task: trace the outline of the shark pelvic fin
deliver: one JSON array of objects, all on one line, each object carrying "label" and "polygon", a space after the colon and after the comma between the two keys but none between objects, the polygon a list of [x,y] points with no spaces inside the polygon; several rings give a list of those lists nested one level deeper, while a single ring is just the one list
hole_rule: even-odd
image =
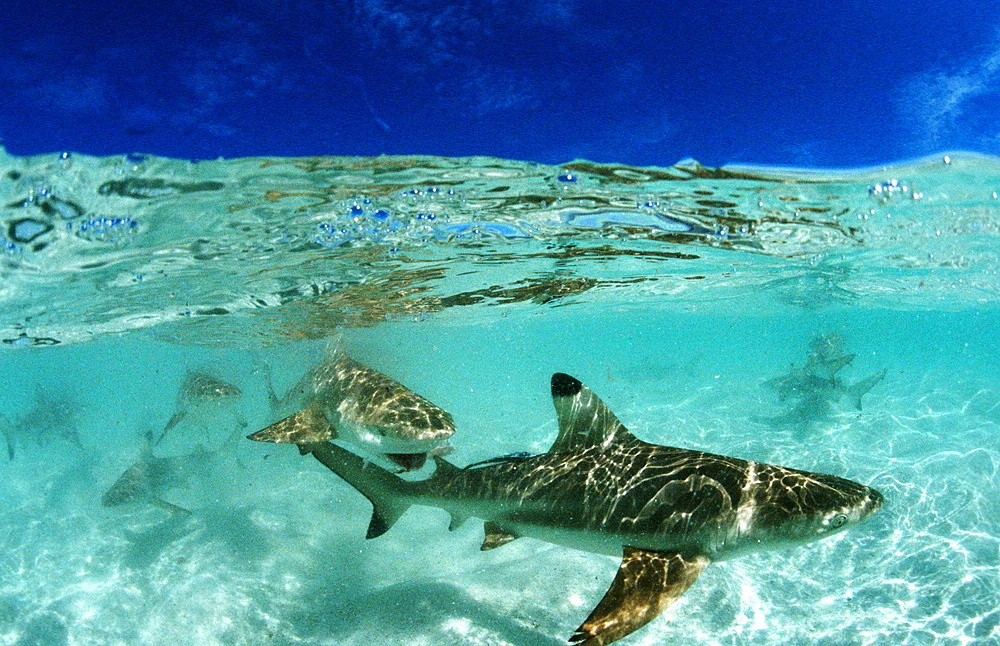
[{"label": "shark pelvic fin", "polygon": [[521,536],[503,529],[491,521],[484,522],[485,537],[480,549],[484,551],[490,550],[499,547],[519,538]]},{"label": "shark pelvic fin", "polygon": [[608,407],[586,386],[576,379],[563,373],[554,373],[551,379],[552,396],[558,419],[559,433],[549,452],[559,452],[580,449],[595,445],[606,448],[616,444],[632,444],[641,442],[627,430]]},{"label": "shark pelvic fin", "polygon": [[603,646],[622,638],[653,620],[682,595],[697,578],[710,561],[704,556],[683,556],[677,553],[649,551],[625,546],[622,563],[610,588],[597,606],[569,641],[578,646]]},{"label": "shark pelvic fin", "polygon": [[336,432],[330,424],[325,414],[319,409],[310,407],[302,410],[266,428],[249,435],[248,439],[257,441],[306,445],[323,442],[337,437]]}]

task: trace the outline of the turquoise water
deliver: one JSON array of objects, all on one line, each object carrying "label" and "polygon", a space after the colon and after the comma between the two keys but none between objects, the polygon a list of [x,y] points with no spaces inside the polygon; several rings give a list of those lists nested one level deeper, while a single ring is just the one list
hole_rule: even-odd
[{"label": "turquoise water", "polygon": [[[451,533],[443,511],[413,507],[384,537],[363,540],[371,508],[363,497],[294,447],[248,442],[241,437],[274,421],[263,376],[268,365],[280,389],[293,384],[334,338],[355,358],[392,376],[452,413],[458,426],[451,460],[460,465],[507,453],[546,450],[557,431],[547,383],[552,372],[568,372],[591,386],[641,439],[839,475],[876,487],[887,496],[887,507],[853,530],[810,545],[712,564],[677,604],[621,644],[989,644],[1000,639],[1000,355],[998,345],[1000,165],[993,159],[956,153],[903,165],[838,173],[754,168],[707,169],[691,162],[659,170],[577,162],[557,167],[493,159],[389,158],[250,159],[193,163],[165,158],[1,157],[0,412],[14,456],[0,452],[0,644],[562,644],[588,614],[614,577],[617,560],[525,539],[481,553],[482,525],[474,519]],[[834,339],[854,360],[837,374],[844,387],[885,370],[857,408],[840,400],[806,411],[767,382],[802,369],[816,339]],[[177,471],[156,493],[191,514],[173,514],[145,501],[105,508],[101,498],[181,406],[188,413],[153,452]],[[209,373],[240,388],[240,397],[205,403],[178,392],[188,370]]]}]

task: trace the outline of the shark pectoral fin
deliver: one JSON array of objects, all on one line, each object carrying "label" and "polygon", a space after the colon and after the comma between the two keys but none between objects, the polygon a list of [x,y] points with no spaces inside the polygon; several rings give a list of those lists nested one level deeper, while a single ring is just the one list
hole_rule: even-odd
[{"label": "shark pectoral fin", "polygon": [[623,559],[613,583],[598,605],[569,641],[578,646],[603,646],[624,637],[653,620],[685,592],[709,563],[709,558],[702,556],[686,556],[671,552],[659,552],[626,547],[624,549]]},{"label": "shark pectoral fin", "polygon": [[336,439],[336,434],[330,425],[324,413],[319,409],[311,407],[302,410],[264,429],[247,436],[249,439],[257,441],[306,445],[322,442],[332,439]]},{"label": "shark pectoral fin", "polygon": [[373,504],[373,512],[366,535],[367,539],[375,538],[387,532],[411,504],[402,497],[408,484],[398,477],[343,448],[327,442],[299,445],[300,451],[305,447],[317,460],[361,492]]},{"label": "shark pectoral fin", "polygon": [[484,525],[485,535],[484,540],[481,546],[481,551],[487,551],[499,547],[519,538],[520,536],[512,532],[506,531],[491,521],[487,521]]}]

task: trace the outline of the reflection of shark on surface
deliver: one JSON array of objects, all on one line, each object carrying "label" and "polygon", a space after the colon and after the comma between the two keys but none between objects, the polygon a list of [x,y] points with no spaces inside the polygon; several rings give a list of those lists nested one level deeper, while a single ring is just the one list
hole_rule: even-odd
[{"label": "reflection of shark on surface", "polygon": [[559,435],[548,453],[459,469],[437,456],[435,472],[426,480],[406,481],[329,442],[316,442],[313,434],[269,434],[267,429],[250,436],[253,440],[296,443],[364,494],[375,507],[366,537],[382,536],[413,503],[441,507],[451,514],[453,529],[472,516],[486,520],[483,550],[494,549],[524,535],[590,552],[623,556],[620,568],[608,592],[569,641],[591,646],[609,644],[647,624],[681,596],[711,561],[766,548],[783,548],[823,538],[858,523],[881,507],[884,497],[869,487],[841,478],[689,450],[649,444],[634,437],[591,390],[572,377],[559,373],[552,376],[552,394],[559,422]]},{"label": "reflection of shark on surface", "polygon": [[276,396],[266,367],[268,387],[273,408],[281,414],[296,410],[294,414],[259,432],[274,437],[289,435],[313,437],[316,442],[342,438],[378,455],[383,455],[396,465],[406,470],[418,469],[423,466],[428,455],[443,455],[450,451],[449,439],[456,429],[450,414],[391,378],[350,358],[341,350],[334,350],[322,363],[312,369],[281,399]]},{"label": "reflection of shark on surface", "polygon": [[205,470],[212,453],[200,448],[189,455],[170,457],[156,457],[147,448],[136,462],[127,468],[102,497],[102,506],[111,507],[135,503],[151,504],[174,514],[190,515],[188,510],[163,500],[160,496],[164,491],[185,485],[192,472]]},{"label": "reflection of shark on surface", "polygon": [[802,369],[792,366],[788,374],[766,381],[764,385],[775,391],[781,403],[790,400],[795,403],[787,413],[761,420],[771,423],[796,427],[804,431],[830,418],[846,405],[859,412],[862,407],[862,397],[886,376],[886,368],[855,383],[848,384],[836,375],[853,361],[855,354],[843,354],[843,338],[836,334],[820,335],[811,342],[808,359]]},{"label": "reflection of shark on surface", "polygon": [[4,433],[7,445],[8,458],[13,460],[16,450],[16,445],[30,437],[39,447],[45,447],[57,440],[64,440],[82,448],[78,432],[78,408],[76,402],[65,393],[48,391],[39,387],[36,391],[35,400],[31,409],[14,423],[0,420],[0,428]]},{"label": "reflection of shark on surface", "polygon": [[242,394],[241,390],[234,385],[206,373],[193,371],[188,371],[178,391],[175,409],[156,442],[158,445],[176,425],[189,416],[198,418],[202,423],[206,420],[215,421],[220,411],[232,405]]}]

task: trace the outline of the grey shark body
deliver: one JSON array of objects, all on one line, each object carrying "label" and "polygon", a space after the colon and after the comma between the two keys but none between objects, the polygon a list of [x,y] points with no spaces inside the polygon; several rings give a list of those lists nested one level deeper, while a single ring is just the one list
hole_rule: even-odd
[{"label": "grey shark body", "polygon": [[811,343],[806,363],[800,368],[791,365],[788,374],[768,380],[763,384],[774,390],[780,402],[790,401],[793,407],[784,414],[761,419],[768,423],[792,427],[802,432],[810,430],[838,413],[849,410],[860,411],[862,407],[862,397],[884,378],[888,371],[884,369],[854,383],[849,383],[838,376],[839,372],[853,361],[855,354],[843,354],[844,339],[837,333],[817,336]]},{"label": "grey shark body", "polygon": [[191,454],[171,457],[157,457],[147,450],[143,452],[139,459],[125,470],[102,497],[102,507],[113,507],[136,503],[153,505],[177,515],[186,516],[190,514],[188,510],[162,499],[161,495],[166,491],[186,484],[189,476],[196,471],[204,471],[212,454],[200,448]]},{"label": "grey shark body", "polygon": [[296,410],[293,414],[260,432],[261,436],[278,437],[290,434],[316,442],[339,439],[352,443],[375,457],[384,456],[393,464],[405,470],[418,469],[423,466],[428,455],[443,455],[450,451],[449,439],[456,429],[451,415],[390,377],[352,359],[338,349],[311,370],[281,399],[276,396],[268,378],[272,407],[283,414]]},{"label": "grey shark body", "polygon": [[155,443],[159,444],[175,426],[187,418],[194,417],[202,424],[215,422],[220,411],[232,405],[243,394],[237,386],[207,373],[196,371],[188,371],[179,388],[174,411]]},{"label": "grey shark body", "polygon": [[590,646],[609,644],[645,625],[681,596],[710,562],[757,550],[804,543],[831,535],[866,518],[881,506],[883,498],[877,491],[849,480],[696,451],[649,444],[632,435],[594,393],[572,377],[558,373],[552,377],[552,393],[559,420],[559,436],[546,454],[487,462],[483,466],[459,469],[438,457],[435,473],[425,481],[405,481],[330,443],[301,443],[300,450],[309,452],[371,500],[374,510],[367,537],[380,536],[413,504],[441,507],[451,514],[453,528],[471,516],[486,520],[483,550],[491,549],[525,536],[591,552],[621,556],[623,560],[611,588],[569,641]]},{"label": "grey shark body", "polygon": [[9,459],[14,460],[17,445],[30,438],[38,447],[45,447],[56,441],[63,440],[82,448],[78,430],[79,404],[64,390],[47,390],[40,387],[36,389],[34,404],[31,409],[14,422],[0,422],[6,439]]}]

